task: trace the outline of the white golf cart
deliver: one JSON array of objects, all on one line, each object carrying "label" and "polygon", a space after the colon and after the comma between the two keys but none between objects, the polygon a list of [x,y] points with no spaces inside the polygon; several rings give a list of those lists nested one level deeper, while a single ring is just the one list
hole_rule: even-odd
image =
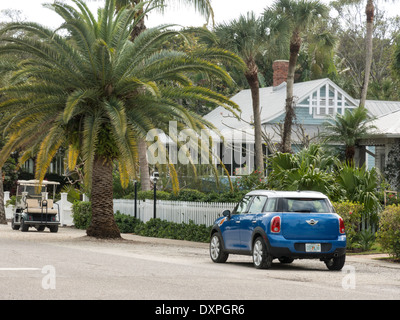
[{"label": "white golf cart", "polygon": [[[11,225],[13,230],[20,230],[24,232],[28,231],[29,227],[34,227],[39,231],[43,231],[47,226],[50,230],[50,232],[57,232],[60,221],[59,209],[58,205],[54,202],[56,187],[60,183],[51,181],[42,181],[41,186],[41,192],[38,194],[39,180],[19,180],[17,184],[16,203]],[[48,189],[52,189],[52,199],[49,199],[48,193]]]}]

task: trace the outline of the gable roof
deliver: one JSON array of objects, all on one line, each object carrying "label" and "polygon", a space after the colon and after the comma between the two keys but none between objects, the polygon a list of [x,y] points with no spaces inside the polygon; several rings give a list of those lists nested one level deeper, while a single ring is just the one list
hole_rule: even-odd
[{"label": "gable roof", "polygon": [[[238,104],[241,110],[240,116],[241,120],[236,119],[231,112],[226,110],[222,107],[218,107],[203,117],[213,124],[219,130],[223,130],[228,128],[237,130],[240,129],[248,128],[253,120],[253,113],[251,91],[250,89],[240,91],[230,99]],[[277,87],[270,87],[260,88],[260,99],[261,121],[263,125],[285,113],[286,90],[286,83],[283,83]],[[316,91],[323,87],[328,85],[338,91],[349,101],[356,106],[358,102],[355,100],[328,78],[296,83],[293,85],[293,94],[298,103],[308,98]]]}]

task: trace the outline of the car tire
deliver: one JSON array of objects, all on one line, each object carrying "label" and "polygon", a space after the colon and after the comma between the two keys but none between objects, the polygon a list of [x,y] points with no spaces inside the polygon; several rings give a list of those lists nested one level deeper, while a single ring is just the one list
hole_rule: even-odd
[{"label": "car tire", "polygon": [[217,231],[211,236],[210,245],[210,256],[213,262],[218,263],[224,263],[227,261],[229,254],[223,251],[222,240],[220,235]]},{"label": "car tire", "polygon": [[334,271],[340,271],[343,267],[345,263],[346,255],[344,254],[345,255],[338,256],[325,261],[325,263],[328,269]]},{"label": "car tire", "polygon": [[262,237],[257,237],[253,244],[252,256],[253,254],[253,262],[254,266],[258,269],[267,269],[272,267],[272,262],[273,258],[269,253],[266,245],[265,242]]},{"label": "car tire", "polygon": [[289,264],[293,262],[294,260],[294,258],[286,257],[281,257],[277,259],[281,262],[279,263],[285,264]]}]

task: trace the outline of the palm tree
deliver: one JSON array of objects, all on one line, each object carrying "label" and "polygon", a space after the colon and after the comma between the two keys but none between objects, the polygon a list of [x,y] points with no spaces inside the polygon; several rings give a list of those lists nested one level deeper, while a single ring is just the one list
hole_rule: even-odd
[{"label": "palm tree", "polygon": [[280,33],[284,36],[290,37],[290,52],[287,82],[287,93],[285,109],[286,113],[282,137],[282,152],[291,152],[291,138],[292,124],[294,116],[294,103],[293,94],[294,76],[296,68],[297,60],[302,42],[302,36],[303,32],[315,25],[320,19],[328,17],[328,7],[317,0],[277,0],[270,8],[265,11],[264,18],[270,21],[269,26],[275,26],[272,32]]},{"label": "palm tree", "polygon": [[336,115],[331,122],[324,123],[324,131],[323,135],[327,138],[328,141],[337,142],[343,142],[346,148],[345,153],[346,162],[350,163],[354,163],[355,148],[357,140],[361,139],[369,133],[371,129],[375,128],[370,122],[374,119],[369,117],[367,109],[362,106],[352,110],[347,109],[343,115],[338,113]]},{"label": "palm tree", "polygon": [[[206,17],[209,22],[210,16],[213,22],[214,20],[214,14],[211,5],[211,0],[180,0],[176,1],[172,0],[151,0],[146,2],[147,7],[153,6],[164,12],[165,7],[166,3],[170,3],[177,2],[178,4],[183,3],[188,4],[193,6],[197,12]],[[147,146],[144,140],[139,139],[138,146],[139,144],[139,160],[141,187],[143,191],[150,190],[151,188],[150,184],[149,171],[149,167],[147,157]],[[131,33],[131,37],[132,41],[138,36],[145,30],[146,30],[145,21],[143,13],[143,8],[137,13],[140,18],[137,22]],[[117,11],[126,6],[135,6],[139,4],[144,4],[145,1],[141,0],[116,0],[116,7]]]},{"label": "palm tree", "polygon": [[[1,71],[13,71],[11,83],[0,90],[5,99],[0,105],[0,111],[7,115],[2,123],[4,134],[10,138],[0,152],[0,168],[10,153],[18,148],[24,149],[23,161],[38,149],[35,177],[41,181],[59,147],[68,146],[68,167],[74,168],[79,153],[84,161],[85,184],[91,187],[92,221],[86,235],[102,238],[119,238],[120,234],[114,219],[113,208],[112,174],[113,164],[117,161],[124,177],[135,176],[138,153],[138,139],[144,138],[149,130],[156,128],[166,131],[170,120],[177,121],[179,125],[199,130],[211,125],[176,102],[180,99],[200,100],[225,105],[230,111],[238,106],[225,97],[210,90],[192,85],[187,73],[200,72],[220,78],[230,84],[232,80],[224,70],[208,60],[216,55],[216,50],[186,53],[162,49],[162,44],[179,36],[179,32],[167,30],[163,27],[148,29],[131,42],[129,38],[136,21],[135,17],[142,8],[142,3],[133,8],[124,8],[115,15],[115,0],[106,0],[104,9],[99,10],[97,20],[82,0],[73,0],[78,9],[61,3],[56,3],[49,6],[65,20],[61,28],[68,32],[66,37],[35,23],[10,23],[0,31],[0,55],[14,53],[17,58],[6,62]],[[17,36],[7,36],[8,29],[20,31]],[[221,51],[219,57],[226,53]]]},{"label": "palm tree", "polygon": [[246,16],[242,15],[238,18],[228,23],[223,23],[216,26],[214,31],[216,36],[216,41],[218,46],[234,52],[245,61],[246,67],[244,74],[251,90],[253,111],[255,144],[255,169],[263,175],[264,169],[264,162],[262,144],[262,138],[259,89],[260,85],[259,80],[259,70],[256,61],[257,57],[263,56],[268,46],[267,39],[267,30],[261,18],[256,18],[254,12],[249,12]]}]

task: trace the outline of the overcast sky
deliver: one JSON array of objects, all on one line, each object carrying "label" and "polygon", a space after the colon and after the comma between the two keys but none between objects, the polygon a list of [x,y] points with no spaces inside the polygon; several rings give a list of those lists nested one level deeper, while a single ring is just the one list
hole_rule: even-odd
[{"label": "overcast sky", "polygon": [[[49,3],[54,2],[51,0],[0,0],[0,10],[8,9],[21,10],[21,19],[28,21],[35,21],[47,26],[54,28],[60,24],[61,20],[55,13],[42,7],[42,3]],[[216,23],[227,22],[238,17],[241,13],[244,14],[248,11],[253,11],[258,14],[262,12],[264,8],[272,4],[275,0],[212,0],[212,5],[214,10]],[[176,6],[166,9],[166,13],[162,16],[156,13],[151,13],[146,22],[148,27],[166,23],[172,23],[187,26],[201,26],[205,23],[205,19],[195,13],[193,8],[187,7],[183,7],[177,8]],[[391,0],[388,0],[388,4],[380,0],[378,6],[390,6],[390,13],[394,15],[396,14],[400,15],[400,4],[394,5]],[[104,5],[104,0],[87,0],[86,2],[92,11],[96,11],[98,7]],[[63,0],[68,3],[73,3],[69,0]],[[326,3],[329,3],[329,0],[322,0]],[[0,18],[4,19],[4,15]]]},{"label": "overcast sky", "polygon": [[[51,3],[51,0],[0,0],[0,10],[9,9],[22,10],[21,18],[28,21],[35,21],[48,26],[53,27],[59,26],[60,20],[56,14],[50,10],[42,8],[42,3]],[[151,13],[146,22],[148,27],[165,23],[172,23],[187,26],[201,26],[205,23],[205,19],[195,13],[193,8],[181,6],[178,8],[176,6],[166,9],[164,16],[156,13]],[[239,16],[243,11],[243,0],[213,0],[212,5],[214,10],[216,22],[229,21]],[[246,0],[246,12],[252,10],[260,14],[266,6],[274,1],[272,0]],[[97,8],[104,4],[104,0],[87,0],[86,2],[92,11],[96,12]],[[69,0],[65,0],[66,3],[73,3]]]}]

